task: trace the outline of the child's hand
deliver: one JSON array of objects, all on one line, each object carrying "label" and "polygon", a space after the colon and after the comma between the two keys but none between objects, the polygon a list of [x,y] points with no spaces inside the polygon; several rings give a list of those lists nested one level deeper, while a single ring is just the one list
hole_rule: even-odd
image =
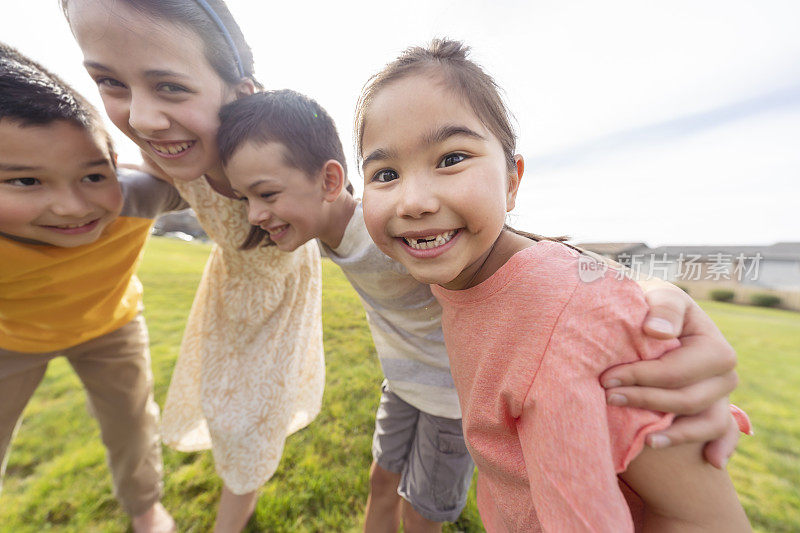
[{"label": "child's hand", "polygon": [[605,388],[608,402],[613,405],[624,405],[674,413],[681,415],[667,430],[648,436],[648,444],[656,448],[691,442],[708,442],[704,450],[706,461],[721,469],[735,450],[739,434],[734,420],[730,413],[727,396],[737,386],[738,378],[735,371],[736,355],[714,323],[684,291],[659,280],[639,281],[644,291],[650,310],[643,326],[645,333],[656,338],[679,338],[682,346],[667,353],[658,359],[621,365],[608,370],[601,375],[601,382]]}]

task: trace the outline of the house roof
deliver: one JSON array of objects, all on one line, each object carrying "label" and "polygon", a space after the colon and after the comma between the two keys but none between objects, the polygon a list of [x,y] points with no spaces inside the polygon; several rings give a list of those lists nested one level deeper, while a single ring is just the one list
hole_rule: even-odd
[{"label": "house roof", "polygon": [[627,252],[642,247],[646,249],[648,248],[646,244],[642,242],[628,243],[602,242],[590,242],[586,243],[580,243],[575,246],[599,254],[609,254],[614,255]]},{"label": "house roof", "polygon": [[[697,255],[703,257],[715,256],[719,254],[735,258],[741,255],[747,258],[756,257],[759,253],[763,259],[791,261],[800,261],[800,242],[784,242],[771,245],[718,245],[688,246],[674,245],[651,248],[645,247],[634,252],[655,256],[662,256],[666,254],[669,258],[681,255]],[[630,253],[631,250],[624,250]]]}]

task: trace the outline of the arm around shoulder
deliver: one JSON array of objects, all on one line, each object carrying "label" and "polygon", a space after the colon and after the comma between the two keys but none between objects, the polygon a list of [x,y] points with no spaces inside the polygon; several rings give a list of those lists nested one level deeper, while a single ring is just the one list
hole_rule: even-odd
[{"label": "arm around shoulder", "polygon": [[727,472],[716,468],[703,460],[701,444],[694,443],[662,449],[644,448],[620,476],[642,499],[645,505],[644,532],[748,532],[752,530]]}]

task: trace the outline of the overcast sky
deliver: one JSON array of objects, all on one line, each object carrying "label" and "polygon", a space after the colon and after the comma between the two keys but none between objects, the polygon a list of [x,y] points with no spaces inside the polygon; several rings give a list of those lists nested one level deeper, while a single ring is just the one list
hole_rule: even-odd
[{"label": "overcast sky", "polygon": [[[365,80],[406,47],[440,35],[461,39],[473,47],[473,55],[503,86],[520,135],[518,150],[526,159],[526,171],[512,224],[542,234],[570,234],[578,241],[643,241],[649,244],[766,244],[777,241],[800,241],[800,1],[680,0],[661,2],[635,0],[577,1],[501,0],[328,2],[232,0],[228,3],[255,52],[257,77],[269,88],[293,88],[318,100],[337,121],[357,189],[362,190],[352,157],[352,113],[358,95]],[[3,1],[0,37],[65,78],[102,108],[95,87],[81,67],[82,58],[55,0]],[[124,161],[138,159],[132,143],[111,126]]]}]

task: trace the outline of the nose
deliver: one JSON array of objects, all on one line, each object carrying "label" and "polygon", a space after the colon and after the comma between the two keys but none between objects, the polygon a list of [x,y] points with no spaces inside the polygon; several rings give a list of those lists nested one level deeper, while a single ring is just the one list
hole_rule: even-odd
[{"label": "nose", "polygon": [[160,109],[158,101],[141,92],[132,92],[129,103],[129,111],[128,122],[129,126],[144,136],[148,136],[155,132],[168,129],[170,124],[169,120],[166,114]]},{"label": "nose", "polygon": [[60,190],[55,193],[50,207],[51,211],[58,216],[79,219],[93,212],[93,206],[90,200],[79,187],[69,187],[64,190]]},{"label": "nose", "polygon": [[419,218],[427,214],[435,213],[439,208],[439,202],[434,189],[430,180],[424,176],[408,174],[402,178],[402,184],[398,191],[399,195],[396,207],[396,213],[398,217],[407,218]]},{"label": "nose", "polygon": [[256,226],[260,226],[265,223],[269,220],[270,216],[269,210],[263,206],[259,205],[257,202],[250,202],[248,205],[248,220],[250,224]]}]

